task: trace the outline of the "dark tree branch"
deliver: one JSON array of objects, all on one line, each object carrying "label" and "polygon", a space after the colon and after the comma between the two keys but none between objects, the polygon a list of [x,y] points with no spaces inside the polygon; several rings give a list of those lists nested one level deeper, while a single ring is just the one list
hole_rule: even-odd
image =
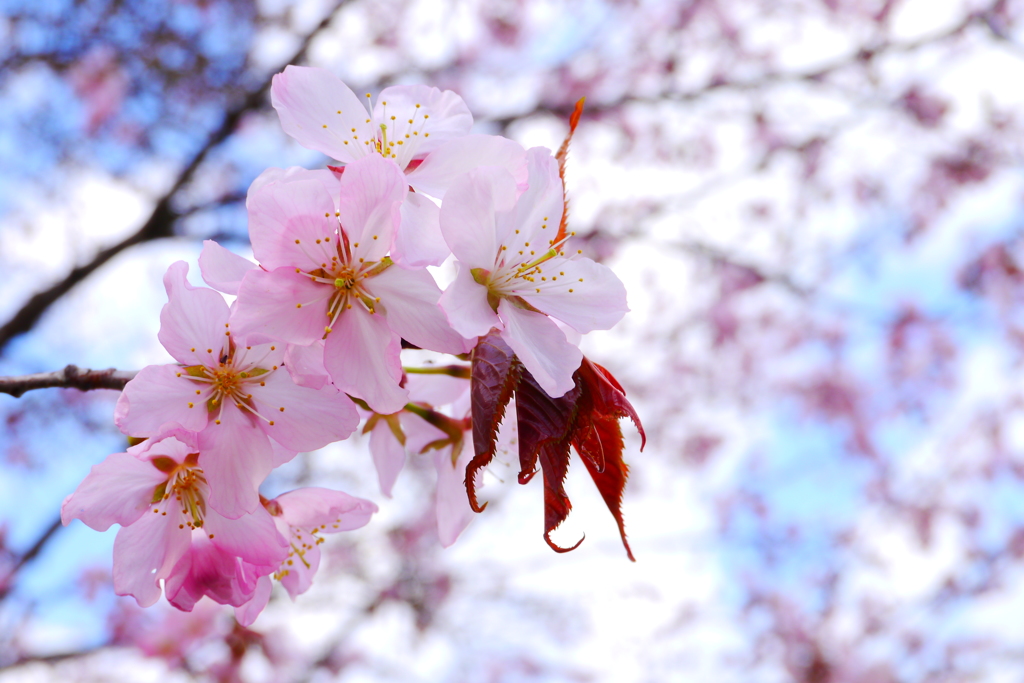
[{"label": "dark tree branch", "polygon": [[[175,222],[180,216],[171,208],[172,201],[180,190],[192,179],[196,171],[210,153],[232,134],[244,115],[259,108],[272,82],[272,73],[259,87],[252,91],[237,105],[226,114],[219,128],[210,134],[205,143],[193,156],[179,174],[173,185],[157,202],[150,216],[139,230],[118,243],[99,252],[87,263],[76,267],[61,280],[30,298],[7,323],[0,327],[0,354],[13,338],[32,329],[45,312],[57,301],[74,287],[119,253],[137,244],[172,236]],[[291,64],[303,59],[313,39],[328,26],[336,13],[348,0],[339,0],[334,7],[314,29],[306,35],[300,47],[284,65]]]},{"label": "dark tree branch", "polygon": [[29,390],[47,388],[73,388],[85,391],[100,389],[121,390],[135,375],[135,371],[120,371],[113,368],[102,370],[81,369],[74,365],[68,365],[63,370],[46,373],[41,373],[12,377],[0,377],[0,393],[8,394],[17,398]]},{"label": "dark tree branch", "polygon": [[30,562],[38,556],[45,546],[62,526],[62,521],[59,516],[39,537],[31,547],[19,556],[10,568],[0,579],[0,601],[4,600],[10,593],[14,586],[14,578],[24,565]]}]

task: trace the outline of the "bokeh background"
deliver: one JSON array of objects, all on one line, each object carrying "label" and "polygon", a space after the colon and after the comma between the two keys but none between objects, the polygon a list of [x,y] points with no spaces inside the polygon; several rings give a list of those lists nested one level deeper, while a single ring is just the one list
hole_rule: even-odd
[{"label": "bokeh background", "polygon": [[166,267],[178,259],[194,265],[204,238],[249,255],[244,200],[249,182],[267,166],[321,166],[328,160],[285,137],[266,96],[270,77],[290,63],[328,67],[358,92],[420,82],[457,91],[475,114],[476,130],[556,149],[576,99],[587,97],[567,172],[576,247],[613,268],[627,284],[632,312],[613,330],[585,338],[585,352],[618,376],[647,427],[647,449],[626,422],[626,459],[632,469],[623,506],[636,564],[627,561],[612,518],[577,460],[566,484],[575,509],[555,539],[580,548],[558,556],[543,542],[541,482],[519,487],[509,462],[491,467],[488,506],[450,550],[439,547],[433,521],[433,469],[429,457],[411,458],[390,500],[380,495],[364,438],[302,456],[265,484],[268,495],[307,484],[338,487],[377,502],[382,510],[365,529],[331,539],[315,588],[294,603],[279,593],[251,630],[237,627],[226,609],[210,604],[184,615],[162,605],[145,611],[112,593],[109,571],[113,534],[56,525],[60,504],[94,464],[125,446],[111,419],[117,392],[47,389],[0,401],[0,681],[673,681],[843,683],[1014,681],[1024,679],[1024,130],[1024,3],[1019,0],[259,0],[0,0],[0,376],[52,371],[68,365],[129,370],[170,360],[156,340]]}]

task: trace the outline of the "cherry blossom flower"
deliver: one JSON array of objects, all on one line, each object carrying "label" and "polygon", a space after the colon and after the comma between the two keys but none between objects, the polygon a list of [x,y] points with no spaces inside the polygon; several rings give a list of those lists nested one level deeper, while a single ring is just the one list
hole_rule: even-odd
[{"label": "cherry blossom flower", "polygon": [[371,111],[340,79],[327,70],[311,67],[290,66],[274,77],[271,92],[272,102],[279,115],[283,129],[305,147],[319,151],[346,165],[372,154],[393,160],[405,174],[408,184],[417,191],[404,197],[402,229],[397,232],[393,255],[397,263],[409,266],[438,265],[448,254],[438,226],[437,207],[419,193],[442,199],[452,181],[463,173],[484,164],[505,166],[522,184],[526,181],[524,149],[516,143],[500,136],[469,135],[474,119],[462,99],[456,93],[422,85],[392,86],[383,90]]},{"label": "cherry blossom flower", "polygon": [[446,437],[445,432],[425,420],[422,414],[416,414],[418,409],[427,410],[451,404],[465,397],[469,384],[465,379],[444,375],[425,375],[409,374],[405,387],[409,390],[409,405],[400,412],[388,415],[373,413],[367,414],[362,432],[369,435],[369,448],[378,476],[381,493],[390,498],[394,484],[405,464],[408,454],[418,455],[430,444]]},{"label": "cherry blossom flower", "polygon": [[[470,420],[470,383],[464,379],[445,375],[413,375],[408,376],[411,403],[400,413],[392,415],[371,414],[362,431],[371,435],[369,445],[383,493],[388,496],[409,454],[415,457],[429,454],[436,470],[435,514],[439,541],[445,547],[451,546],[476,515],[468,501],[465,483],[466,469],[474,454]],[[513,458],[518,444],[514,404],[508,408],[497,437],[496,452]]]},{"label": "cherry blossom flower", "polygon": [[258,179],[248,199],[251,238],[255,256],[263,268],[247,271],[238,290],[237,308],[232,317],[232,329],[251,344],[274,340],[308,347],[324,338],[324,365],[336,387],[367,402],[374,410],[384,413],[398,412],[407,401],[407,392],[399,386],[402,376],[400,354],[402,338],[420,347],[442,352],[461,353],[468,349],[466,340],[452,330],[437,303],[441,292],[426,269],[410,270],[394,266],[386,254],[399,220],[399,206],[407,191],[405,180],[395,164],[375,154],[349,164],[332,197],[321,171],[279,171],[270,179]]},{"label": "cherry blossom flower", "polygon": [[186,280],[188,265],[179,261],[170,267],[164,279],[169,299],[161,314],[160,340],[179,365],[147,366],[127,385],[116,406],[115,421],[124,433],[138,437],[154,435],[166,421],[200,433],[202,466],[213,489],[209,504],[231,518],[255,510],[259,505],[256,489],[272,468],[290,459],[296,451],[310,451],[350,435],[359,422],[352,402],[330,385],[319,390],[297,386],[281,368],[285,346],[272,344],[239,346],[230,327],[228,306],[219,294],[209,289],[192,287]]},{"label": "cherry blossom flower", "polygon": [[564,204],[557,162],[544,147],[528,151],[529,188],[518,198],[515,179],[503,168],[488,165],[464,175],[448,192],[440,216],[443,234],[458,261],[456,278],[439,300],[453,328],[465,337],[478,337],[496,327],[519,359],[549,395],[558,397],[574,387],[572,376],[583,359],[578,347],[570,343],[552,318],[560,320],[581,334],[614,326],[628,310],[624,286],[609,268],[576,254],[566,257],[564,249],[565,239],[556,238]]},{"label": "cherry blossom flower", "polygon": [[[321,554],[318,546],[325,541],[323,535],[352,530],[365,526],[378,508],[374,503],[342,492],[316,487],[307,487],[288,492],[263,504],[273,517],[278,530],[289,542],[288,556],[273,569],[272,576],[284,586],[292,599],[308,590],[319,567]],[[249,626],[266,605],[271,593],[271,576],[263,575],[249,602],[236,610],[236,617],[242,625]]]},{"label": "cherry blossom flower", "polygon": [[[279,534],[272,518],[262,507],[236,519],[228,519],[209,504],[211,489],[200,463],[201,453],[198,435],[170,422],[147,440],[123,453],[115,453],[93,468],[74,493],[66,498],[60,511],[64,525],[77,518],[95,530],[104,531],[115,523],[122,526],[115,539],[113,580],[116,594],[134,596],[141,607],[152,605],[160,598],[160,580],[167,580],[169,600],[187,580],[193,594],[205,590],[221,597],[233,595],[230,590],[212,588],[224,581],[194,564],[215,557],[236,565],[234,557],[256,567],[268,567],[268,572],[287,556],[288,542]],[[239,605],[246,598],[244,586],[236,592]],[[249,588],[250,595],[255,586],[254,578]]]}]

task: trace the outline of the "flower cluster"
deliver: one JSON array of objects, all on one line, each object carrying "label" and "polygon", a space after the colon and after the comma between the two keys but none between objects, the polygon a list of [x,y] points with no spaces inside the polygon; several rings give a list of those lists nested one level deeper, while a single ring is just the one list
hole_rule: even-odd
[{"label": "flower cluster", "polygon": [[[159,339],[176,363],[145,367],[126,387],[116,407],[115,424],[137,444],[97,465],[62,507],[63,521],[77,518],[98,531],[121,524],[114,546],[114,589],[148,607],[163,596],[179,609],[189,610],[204,596],[235,607],[239,622],[250,624],[268,602],[274,578],[294,597],[310,587],[324,534],[365,526],[377,506],[368,501],[322,488],[298,489],[268,501],[258,490],[271,471],[297,455],[349,437],[362,421],[384,495],[389,495],[408,454],[432,452],[438,472],[437,509],[439,540],[453,543],[473,516],[478,465],[466,482],[467,465],[496,450],[500,415],[482,427],[481,415],[505,414],[502,437],[511,444],[525,423],[499,390],[489,408],[485,372],[476,365],[482,339],[501,340],[509,377],[529,377],[552,400],[580,395],[582,353],[569,337],[613,326],[627,311],[624,286],[609,269],[568,249],[560,159],[544,148],[526,149],[503,137],[471,134],[472,116],[457,94],[424,86],[387,87],[371,107],[325,70],[292,66],[274,78],[271,97],[285,131],[301,144],[331,156],[338,163],[323,169],[268,169],[250,186],[246,202],[254,264],[209,241],[198,261],[209,288],[191,286],[185,262],[171,264],[164,279],[168,300],[161,313]],[[451,354],[463,362],[427,368],[403,368],[403,346]],[[443,292],[426,266],[453,263],[455,277]]]}]

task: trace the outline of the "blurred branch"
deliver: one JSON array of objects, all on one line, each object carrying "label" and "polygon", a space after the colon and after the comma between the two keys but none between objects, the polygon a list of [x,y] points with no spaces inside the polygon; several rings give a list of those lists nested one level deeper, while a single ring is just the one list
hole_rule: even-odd
[{"label": "blurred branch", "polygon": [[92,647],[88,647],[80,650],[47,655],[28,655],[19,657],[8,664],[0,664],[0,671],[2,671],[34,663],[53,664],[64,661],[93,654],[108,647],[107,643]]},{"label": "blurred branch", "polygon": [[74,365],[68,365],[63,370],[46,373],[41,373],[12,377],[0,377],[0,393],[5,393],[18,398],[28,390],[47,388],[73,388],[85,391],[100,389],[121,390],[135,375],[135,371],[120,371],[113,368],[102,370],[81,369]]},{"label": "blurred branch", "polygon": [[63,528],[62,521],[58,516],[30,548],[20,555],[10,568],[0,579],[0,601],[4,600],[13,588],[15,577],[22,567],[36,558],[59,529]]},{"label": "blurred branch", "polygon": [[210,134],[205,142],[184,167],[169,190],[158,200],[150,216],[138,231],[118,243],[99,252],[87,263],[76,267],[60,281],[31,297],[0,330],[0,354],[13,338],[32,329],[48,308],[79,283],[119,253],[137,244],[173,236],[173,225],[180,216],[171,206],[176,195],[193,177],[196,171],[210,153],[231,135],[244,115],[260,107],[271,85],[273,76],[285,66],[302,60],[314,38],[329,25],[337,12],[349,0],[339,0],[317,26],[305,36],[299,49],[278,69],[264,80],[260,86],[252,91],[237,105],[227,112],[219,128]]},{"label": "blurred branch", "polygon": [[[852,54],[811,70],[786,72],[772,71],[747,79],[716,78],[702,86],[682,92],[668,92],[656,97],[625,97],[606,103],[588,101],[584,113],[591,118],[614,111],[631,104],[655,104],[667,102],[693,102],[720,91],[756,91],[774,85],[803,82],[820,85],[828,76],[852,66],[869,63],[884,55],[911,52],[959,36],[973,25],[979,25],[1019,54],[1024,54],[1024,49],[1001,31],[994,17],[1006,0],[997,0],[984,9],[966,14],[962,20],[948,29],[910,41],[882,41],[873,46],[865,45]],[[503,134],[511,123],[524,118],[541,114],[548,114],[567,120],[573,111],[574,101],[558,106],[538,106],[532,110],[511,116],[491,119]]]}]

